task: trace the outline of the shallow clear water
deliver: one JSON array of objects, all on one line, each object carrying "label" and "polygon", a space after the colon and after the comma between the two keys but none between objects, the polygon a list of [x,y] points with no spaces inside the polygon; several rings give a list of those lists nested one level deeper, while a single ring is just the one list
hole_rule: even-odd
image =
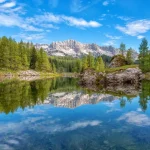
[{"label": "shallow clear water", "polygon": [[142,150],[150,150],[150,110],[149,106],[150,86],[149,82],[142,82],[142,88],[139,94],[134,96],[127,96],[115,94],[111,95],[98,92],[94,92],[80,88],[77,84],[77,79],[61,78],[60,79],[46,80],[41,80],[32,82],[18,81],[7,81],[3,83],[0,83],[0,150],[68,150]]}]

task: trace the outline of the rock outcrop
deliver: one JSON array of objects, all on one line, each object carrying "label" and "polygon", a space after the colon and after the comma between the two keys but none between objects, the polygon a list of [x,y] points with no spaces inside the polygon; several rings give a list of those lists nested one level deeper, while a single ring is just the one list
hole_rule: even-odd
[{"label": "rock outcrop", "polygon": [[103,91],[107,93],[111,92],[116,94],[121,93],[123,93],[127,95],[138,95],[139,91],[141,87],[141,80],[143,79],[143,75],[140,69],[136,68],[129,68],[125,70],[107,74],[105,73],[96,73],[93,69],[89,69],[85,70],[81,76],[80,85],[94,91],[98,91],[99,90]]},{"label": "rock outcrop", "polygon": [[106,75],[106,84],[116,84],[114,85],[121,84],[137,84],[135,85],[139,84],[139,83],[143,78],[143,76],[141,70],[137,68],[129,68],[121,72],[115,73],[110,73]]},{"label": "rock outcrop", "polygon": [[102,85],[106,87],[106,86],[113,85],[127,84],[138,85],[141,81],[143,79],[143,75],[140,69],[136,68],[130,68],[126,69],[127,70],[111,73],[107,73],[109,74],[103,73],[98,73],[93,70],[95,69],[88,69],[84,71],[81,75],[81,78],[80,83],[83,85],[89,86],[98,85]]},{"label": "rock outcrop", "polygon": [[111,62],[109,66],[110,68],[114,68],[123,66],[127,64],[125,57],[121,55],[117,55],[113,57]]}]

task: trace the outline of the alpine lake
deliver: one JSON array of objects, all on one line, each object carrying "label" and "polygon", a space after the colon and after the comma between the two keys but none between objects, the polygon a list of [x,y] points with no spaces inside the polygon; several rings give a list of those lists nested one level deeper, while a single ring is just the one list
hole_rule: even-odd
[{"label": "alpine lake", "polygon": [[102,90],[94,91],[80,87],[78,84],[78,79],[74,78],[56,78],[52,79],[44,79],[32,81],[7,80],[0,83],[0,150],[150,150],[150,81],[142,81],[140,89],[132,95],[126,95],[121,92],[115,93],[111,92],[107,93]]}]

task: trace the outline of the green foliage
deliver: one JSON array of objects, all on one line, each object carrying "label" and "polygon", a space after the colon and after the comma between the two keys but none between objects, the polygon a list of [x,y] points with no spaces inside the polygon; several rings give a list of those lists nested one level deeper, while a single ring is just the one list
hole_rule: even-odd
[{"label": "green foliage", "polygon": [[97,72],[103,72],[105,69],[105,67],[102,57],[98,57],[96,60],[96,64],[95,67]]},{"label": "green foliage", "polygon": [[110,64],[112,57],[105,55],[103,55],[101,56],[105,64],[105,66],[108,66]]},{"label": "green foliage", "polygon": [[128,65],[129,65],[133,64],[133,60],[132,55],[133,51],[131,47],[130,49],[128,49],[126,56],[126,60]]},{"label": "green foliage", "polygon": [[128,69],[129,68],[135,68],[139,66],[137,65],[127,65],[123,66],[114,68],[106,68],[105,71],[107,73],[111,73],[119,71]]},{"label": "green foliage", "polygon": [[142,41],[141,45],[140,43],[139,52],[140,52],[139,59],[139,65],[140,69],[144,72],[149,72],[150,70],[150,55],[148,51],[148,41],[144,38]]},{"label": "green foliage", "polygon": [[65,57],[57,56],[50,56],[49,60],[52,65],[52,68],[53,72],[61,72],[59,73],[66,72],[78,72],[78,73],[82,71],[82,60],[78,58],[74,58],[70,56],[63,56]]},{"label": "green foliage", "polygon": [[123,56],[126,49],[126,45],[123,43],[121,43],[120,46],[120,51]]},{"label": "green foliage", "polygon": [[111,62],[112,66],[117,67],[118,67],[122,66],[127,65],[126,58],[122,55],[118,54],[120,55],[117,55],[113,56]]},{"label": "green foliage", "polygon": [[94,59],[94,57],[90,52],[88,56],[87,55],[88,64],[88,68],[94,68],[95,67],[94,62],[95,64]]},{"label": "green foliage", "polygon": [[27,107],[32,107],[37,104],[41,104],[49,95],[50,93],[65,92],[74,91],[78,89],[79,88],[77,85],[77,79],[63,78],[57,78],[50,80],[49,79],[39,80],[31,82],[15,80],[13,80],[6,82],[0,82],[0,112],[3,112],[7,114],[11,112],[13,113],[14,112],[19,108],[24,109]]},{"label": "green foliage", "polygon": [[25,43],[22,41],[21,41],[18,43],[14,40],[12,38],[8,38],[4,36],[5,37],[0,38],[0,70],[20,70],[35,69],[41,71],[51,71],[51,65],[49,61],[48,56],[44,50],[36,50],[32,43]]},{"label": "green foliage", "polygon": [[45,71],[52,71],[52,69],[50,65],[48,56],[45,51],[41,48],[38,52],[37,54],[36,69],[42,71],[40,70]]}]

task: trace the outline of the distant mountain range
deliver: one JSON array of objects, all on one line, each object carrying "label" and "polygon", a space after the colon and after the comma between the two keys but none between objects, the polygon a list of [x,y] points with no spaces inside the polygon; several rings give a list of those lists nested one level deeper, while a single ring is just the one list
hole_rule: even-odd
[{"label": "distant mountain range", "polygon": [[[67,56],[80,57],[89,53],[90,52],[95,56],[103,55],[111,56],[111,57],[119,53],[120,50],[111,46],[100,46],[98,45],[93,43],[91,44],[80,43],[80,42],[73,40],[68,40],[64,41],[53,42],[50,44],[37,44],[34,46],[38,49],[43,48],[49,55],[58,56]],[[138,53],[135,51],[133,51],[133,56],[135,60],[138,56]]]}]

